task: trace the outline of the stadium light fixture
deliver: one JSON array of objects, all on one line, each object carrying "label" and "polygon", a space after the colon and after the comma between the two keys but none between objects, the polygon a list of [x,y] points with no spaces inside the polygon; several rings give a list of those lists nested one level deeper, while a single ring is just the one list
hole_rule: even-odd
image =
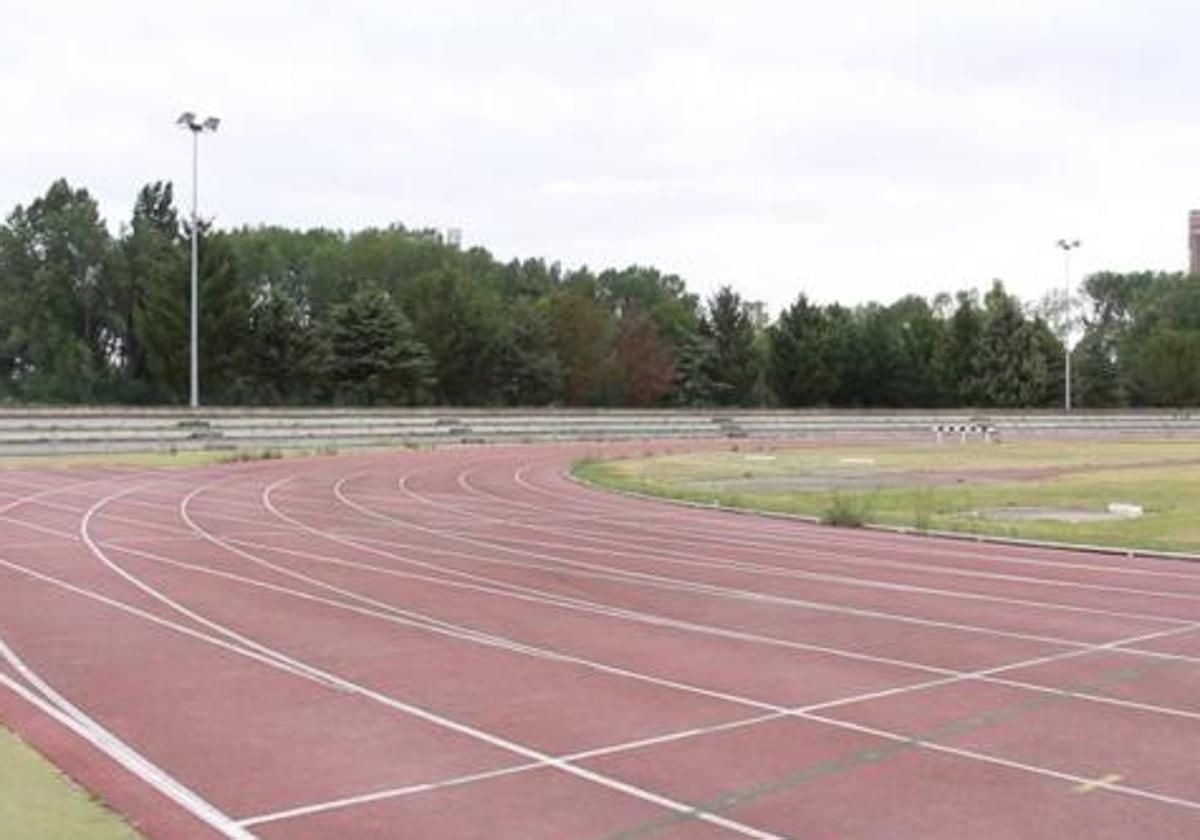
[{"label": "stadium light fixture", "polygon": [[1071,377],[1071,335],[1072,331],[1071,316],[1071,283],[1070,264],[1071,252],[1078,249],[1082,242],[1078,239],[1059,239],[1055,245],[1064,252],[1064,282],[1066,294],[1065,303],[1065,335],[1064,339],[1065,351],[1065,409],[1068,413],[1072,409]]},{"label": "stadium light fixture", "polygon": [[189,406],[194,409],[199,408],[198,331],[198,139],[200,134],[206,132],[215,132],[219,125],[220,119],[212,115],[199,122],[195,112],[185,111],[175,120],[177,125],[190,131],[192,135],[192,198],[191,221],[190,360],[190,389]]}]

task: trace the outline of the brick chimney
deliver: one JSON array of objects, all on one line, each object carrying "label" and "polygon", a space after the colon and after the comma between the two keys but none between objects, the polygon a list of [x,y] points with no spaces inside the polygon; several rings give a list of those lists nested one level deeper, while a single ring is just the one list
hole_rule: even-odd
[{"label": "brick chimney", "polygon": [[1188,233],[1189,253],[1189,272],[1193,275],[1200,275],[1200,210],[1191,210],[1189,214],[1189,229]]}]

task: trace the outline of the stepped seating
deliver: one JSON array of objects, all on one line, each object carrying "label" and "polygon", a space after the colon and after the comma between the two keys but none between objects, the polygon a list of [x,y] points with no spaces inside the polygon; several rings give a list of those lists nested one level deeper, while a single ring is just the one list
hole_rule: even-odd
[{"label": "stepped seating", "polygon": [[462,442],[690,438],[766,439],[772,438],[908,436],[928,439],[930,429],[987,428],[1007,438],[1036,435],[1200,435],[1200,414],[1164,412],[994,413],[984,420],[966,413],[917,411],[883,412],[694,410],[682,411],[583,410],[381,409],[205,409],[195,412],[180,409],[52,408],[0,409],[0,455],[107,451],[337,447]]}]

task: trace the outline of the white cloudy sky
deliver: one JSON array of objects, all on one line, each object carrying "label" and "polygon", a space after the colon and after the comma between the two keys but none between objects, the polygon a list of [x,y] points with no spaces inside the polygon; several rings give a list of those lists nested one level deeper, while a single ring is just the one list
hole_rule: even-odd
[{"label": "white cloudy sky", "polygon": [[849,302],[980,285],[997,276],[1031,298],[1062,277],[1057,237],[1081,237],[1081,269],[1183,268],[1187,209],[1200,206],[1200,6],[1186,0],[990,0],[845,0],[841,2],[472,0],[445,3],[398,0],[207,0],[203,3],[0,0],[0,209],[29,201],[62,175],[93,190],[113,228],[126,217],[138,185],[162,177],[188,185],[189,144],[172,120],[185,108],[223,117],[220,134],[202,142],[202,210],[223,225],[261,222],[351,228],[401,221],[412,226],[461,227],[467,243],[484,245],[502,258],[542,255],[592,267],[645,263],[680,273],[701,293],[725,281],[777,308],[803,290],[816,299]]}]

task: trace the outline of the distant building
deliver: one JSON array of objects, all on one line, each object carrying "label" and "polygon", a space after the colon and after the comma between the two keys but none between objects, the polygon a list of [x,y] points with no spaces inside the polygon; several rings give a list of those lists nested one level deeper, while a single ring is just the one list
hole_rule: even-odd
[{"label": "distant building", "polygon": [[757,327],[761,329],[765,328],[769,323],[769,313],[766,302],[761,301],[747,301],[746,308],[752,323]]},{"label": "distant building", "polygon": [[1188,235],[1189,249],[1189,272],[1193,275],[1200,275],[1200,210],[1192,210],[1189,214],[1189,231]]}]

